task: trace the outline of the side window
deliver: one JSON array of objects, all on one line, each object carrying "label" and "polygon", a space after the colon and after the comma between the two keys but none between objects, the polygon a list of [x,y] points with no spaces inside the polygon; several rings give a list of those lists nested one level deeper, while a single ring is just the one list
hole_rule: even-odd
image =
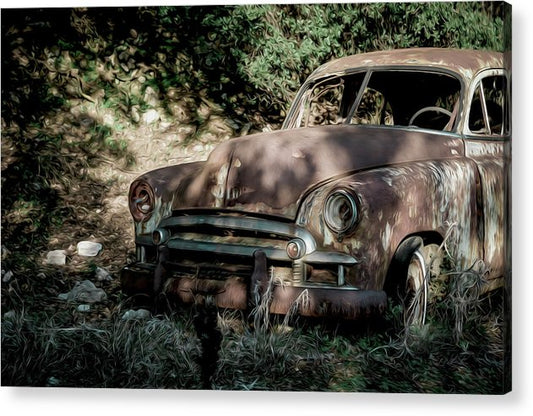
[{"label": "side window", "polygon": [[390,105],[386,100],[382,93],[372,88],[366,88],[356,112],[352,118],[351,123],[354,124],[389,125],[394,125],[394,121]]},{"label": "side window", "polygon": [[315,87],[311,93],[311,97],[308,106],[306,119],[302,121],[302,126],[308,126],[327,125],[338,124],[343,121],[340,116],[341,114],[341,104],[344,88],[344,83],[342,79],[338,79],[337,82],[328,84],[321,84]]},{"label": "side window", "polygon": [[507,89],[507,80],[503,75],[484,77],[477,86],[472,100],[468,124],[470,131],[475,134],[493,135],[498,136],[507,134],[509,130],[509,123]]},{"label": "side window", "polygon": [[343,76],[333,76],[319,81],[310,87],[305,96],[304,101],[301,106],[299,117],[297,122],[299,127],[333,125],[340,124],[345,122],[351,109],[365,77],[366,72],[360,72]]}]

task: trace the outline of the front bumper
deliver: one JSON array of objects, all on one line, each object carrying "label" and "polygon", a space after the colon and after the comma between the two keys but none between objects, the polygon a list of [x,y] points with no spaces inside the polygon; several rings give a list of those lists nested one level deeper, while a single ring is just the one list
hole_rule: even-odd
[{"label": "front bumper", "polygon": [[[121,275],[123,291],[129,295],[143,294],[153,297],[163,293],[168,297],[186,303],[193,303],[201,296],[212,296],[220,308],[245,309],[256,306],[260,301],[266,301],[272,313],[285,314],[296,309],[299,314],[307,316],[327,316],[353,319],[382,313],[386,307],[387,297],[384,291],[363,290],[346,283],[346,270],[357,266],[358,260],[346,253],[320,250],[313,236],[303,227],[290,223],[244,215],[187,213],[163,219],[152,235],[142,233],[136,237],[137,253],[137,262],[124,268]],[[289,256],[288,245],[295,243],[300,249],[297,256]]]},{"label": "front bumper", "polygon": [[[387,297],[384,291],[361,290],[322,286],[287,286],[269,283],[267,270],[256,257],[254,271],[250,277],[234,276],[220,280],[195,276],[185,276],[170,272],[166,277],[162,291],[169,299],[188,304],[198,301],[198,296],[212,296],[217,306],[223,308],[246,310],[256,305],[267,297],[270,313],[277,314],[297,313],[304,316],[321,317],[334,317],[346,319],[358,319],[382,314],[387,307]],[[154,295],[153,287],[154,277],[157,272],[157,267],[150,264],[135,263],[122,269],[121,280],[123,291],[130,295],[144,294],[150,297]]]}]

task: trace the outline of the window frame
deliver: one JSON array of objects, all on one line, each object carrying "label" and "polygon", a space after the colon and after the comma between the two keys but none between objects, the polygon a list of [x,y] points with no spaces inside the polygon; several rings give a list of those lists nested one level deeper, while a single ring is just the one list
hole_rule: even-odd
[{"label": "window frame", "polygon": [[[295,97],[286,117],[282,125],[281,129],[310,128],[300,126],[305,112],[303,108],[313,86],[333,78],[349,76],[358,73],[365,73],[364,79],[348,116],[343,124],[350,124],[345,121],[350,120],[358,106],[363,95],[364,91],[370,80],[372,73],[379,72],[395,71],[402,72],[410,72],[429,73],[445,75],[452,77],[459,83],[459,97],[457,102],[458,106],[457,113],[449,131],[442,131],[442,133],[460,134],[462,121],[460,116],[463,111],[466,92],[464,78],[460,76],[457,72],[447,69],[436,68],[430,66],[389,65],[385,66],[376,66],[352,68],[344,71],[334,72],[315,78],[311,76],[303,83]],[[410,128],[405,126],[379,126],[372,126],[372,127],[383,128]]]},{"label": "window frame", "polygon": [[[508,72],[502,68],[495,68],[493,69],[487,69],[480,72],[472,79],[470,90],[467,96],[467,101],[464,106],[466,110],[463,122],[463,134],[472,138],[495,139],[502,139],[511,135],[511,107],[510,78]],[[503,124],[502,133],[492,133],[489,118],[483,81],[490,77],[498,77],[499,75],[505,79],[504,103],[502,124]],[[470,130],[470,116],[472,112],[472,106],[478,87],[480,92],[481,107],[485,128],[486,132],[478,132]]]}]

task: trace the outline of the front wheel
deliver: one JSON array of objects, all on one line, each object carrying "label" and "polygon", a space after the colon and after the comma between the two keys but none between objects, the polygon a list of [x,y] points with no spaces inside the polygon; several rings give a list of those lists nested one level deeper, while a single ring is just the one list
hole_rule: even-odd
[{"label": "front wheel", "polygon": [[428,305],[432,299],[431,282],[435,280],[440,276],[442,261],[442,255],[437,244],[431,243],[425,244],[421,238],[415,238],[405,242],[399,249],[395,257],[396,267],[395,271],[397,284],[394,295],[401,308],[404,328],[420,326],[424,325],[427,317]]},{"label": "front wheel", "polygon": [[441,260],[439,253],[439,246],[435,244],[427,244],[418,248],[412,255],[408,265],[405,286],[404,310],[403,314],[405,326],[420,326],[425,324],[427,313],[428,304],[431,296],[430,281],[438,278],[440,274]]}]

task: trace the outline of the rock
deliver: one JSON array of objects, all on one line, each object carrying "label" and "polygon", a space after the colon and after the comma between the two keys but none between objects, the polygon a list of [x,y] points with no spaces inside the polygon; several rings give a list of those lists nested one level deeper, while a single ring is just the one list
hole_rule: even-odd
[{"label": "rock", "polygon": [[4,320],[14,320],[16,317],[17,316],[15,311],[13,310],[8,310],[3,316]]},{"label": "rock", "polygon": [[145,124],[151,124],[159,120],[160,116],[157,110],[153,109],[150,109],[142,115],[142,119]]},{"label": "rock", "polygon": [[147,86],[145,90],[144,96],[143,98],[146,104],[152,107],[157,107],[159,104],[159,96],[157,92],[150,86]]},{"label": "rock", "polygon": [[95,275],[98,281],[109,281],[113,280],[112,276],[111,275],[106,269],[99,267],[97,267],[95,273]]},{"label": "rock", "polygon": [[1,247],[1,260],[7,260],[5,259],[9,256],[10,252],[3,244]]},{"label": "rock", "polygon": [[107,113],[103,115],[102,119],[102,123],[105,125],[110,127],[115,125],[115,119],[114,115],[110,113]]},{"label": "rock", "polygon": [[61,384],[60,380],[55,377],[50,377],[47,379],[46,386],[49,387],[56,387],[61,385]]},{"label": "rock", "polygon": [[46,258],[46,264],[51,265],[65,265],[66,263],[66,251],[64,250],[54,250],[49,252],[48,251]]},{"label": "rock", "polygon": [[2,271],[3,279],[2,277],[2,282],[7,283],[12,279],[13,275],[14,275],[12,271],[8,271],[4,273],[4,271]]},{"label": "rock", "polygon": [[91,308],[90,305],[86,304],[80,304],[79,306],[78,304],[77,310],[80,312],[89,312]]},{"label": "rock", "polygon": [[74,287],[70,292],[61,294],[57,297],[61,300],[64,300],[68,302],[74,302],[91,304],[103,301],[107,299],[105,292],[101,289],[96,287],[92,282],[88,280],[84,280],[84,281],[76,283]]},{"label": "rock", "polygon": [[97,256],[102,249],[103,248],[102,244],[88,241],[82,241],[77,244],[77,249],[78,255],[88,257],[92,257]]},{"label": "rock", "polygon": [[139,309],[137,310],[129,310],[124,313],[122,317],[122,320],[142,320],[149,319],[151,316],[151,312],[145,309]]},{"label": "rock", "polygon": [[131,110],[131,114],[132,118],[135,123],[139,123],[139,122],[141,118],[139,111],[139,110],[138,106],[133,106]]}]

